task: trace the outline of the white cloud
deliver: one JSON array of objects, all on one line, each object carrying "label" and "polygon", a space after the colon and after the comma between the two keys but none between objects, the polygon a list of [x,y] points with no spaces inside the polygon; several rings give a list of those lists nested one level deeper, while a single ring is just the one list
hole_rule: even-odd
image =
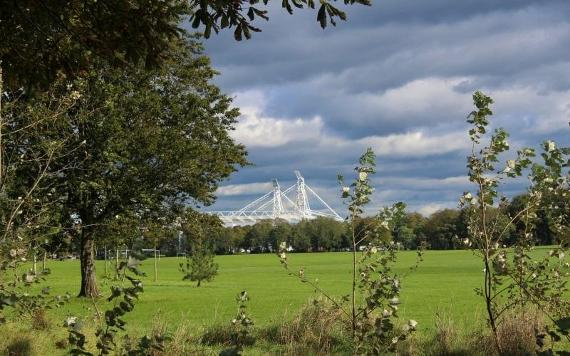
[{"label": "white cloud", "polygon": [[[470,146],[466,133],[462,131],[437,134],[431,133],[425,129],[420,129],[406,133],[381,136],[373,135],[358,139],[351,140],[343,137],[338,134],[325,133],[323,129],[325,125],[324,120],[319,116],[309,119],[297,118],[293,119],[268,117],[263,113],[266,100],[264,94],[258,91],[251,91],[237,95],[237,102],[241,104],[242,117],[235,130],[232,134],[233,138],[249,147],[274,147],[281,146],[294,142],[305,143],[312,147],[318,146],[333,151],[340,149],[356,148],[360,150],[370,146],[379,155],[388,155],[418,157],[440,154],[466,149]],[[452,107],[459,99],[460,95],[454,92],[452,87],[464,79],[445,80],[431,79],[417,81],[391,92],[380,98],[387,111],[391,111],[399,116],[404,116],[413,112],[417,115],[428,110],[433,110],[436,102],[441,106],[439,110]],[[418,99],[407,102],[406,95],[406,90],[410,90],[410,97]],[[429,88],[432,84],[440,89],[430,92]],[[449,99],[436,101],[436,97],[446,97],[446,92]]]},{"label": "white cloud", "polygon": [[258,183],[236,184],[230,185],[226,185],[218,188],[217,192],[216,192],[218,196],[232,196],[236,195],[259,194],[264,194],[272,190],[272,183],[268,182],[265,183],[259,182]]},{"label": "white cloud", "polygon": [[457,203],[443,203],[445,204],[437,203],[429,203],[431,204],[426,204],[418,208],[416,211],[421,214],[427,217],[436,212],[447,208],[453,208],[457,206]]},{"label": "white cloud", "polygon": [[418,131],[402,134],[394,134],[386,136],[369,136],[357,141],[364,146],[370,146],[379,155],[390,155],[420,157],[424,156],[447,153],[455,151],[467,149],[471,146],[465,132],[455,132],[440,134],[433,134],[431,135],[424,131]]},{"label": "white cloud", "polygon": [[237,94],[236,102],[240,107],[242,116],[231,135],[238,142],[244,144],[248,147],[273,147],[280,146],[297,141],[307,141],[319,135],[324,125],[322,119],[317,116],[310,119],[306,119],[298,118],[294,119],[274,118],[268,117],[263,114],[263,110],[265,105],[265,98],[260,91],[249,91]]},{"label": "white cloud", "polygon": [[393,120],[416,118],[420,119],[417,123],[421,123],[421,117],[432,117],[434,113],[445,113],[446,116],[464,117],[466,112],[471,109],[471,100],[469,96],[455,91],[453,87],[469,78],[425,78],[408,82],[401,86],[390,89],[380,94],[376,93],[366,95],[366,100],[378,114]]},{"label": "white cloud", "polygon": [[470,183],[467,176],[457,176],[455,177],[448,177],[439,179],[433,178],[420,178],[398,177],[390,177],[377,179],[380,187],[385,185],[396,186],[402,186],[408,189],[437,189],[455,187],[459,188],[468,186]]},{"label": "white cloud", "polygon": [[515,120],[520,124],[526,124],[524,128],[526,132],[540,132],[544,133],[557,132],[563,129],[567,129],[570,118],[570,90],[564,91],[554,91],[542,93],[535,88],[527,87],[514,87],[497,90],[491,90],[488,94],[492,96],[496,103],[496,107],[495,112],[500,116],[507,116]]}]

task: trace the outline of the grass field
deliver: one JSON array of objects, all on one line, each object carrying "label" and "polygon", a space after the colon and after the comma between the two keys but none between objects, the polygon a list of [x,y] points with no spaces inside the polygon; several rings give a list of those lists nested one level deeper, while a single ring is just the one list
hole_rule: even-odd
[{"label": "grass field", "polygon": [[[159,315],[166,320],[175,323],[185,320],[201,325],[230,320],[235,313],[235,295],[242,290],[247,290],[251,297],[250,312],[258,324],[266,323],[296,311],[311,298],[318,295],[311,287],[287,275],[274,254],[219,256],[215,258],[219,266],[219,274],[211,283],[204,283],[198,289],[194,282],[182,281],[178,266],[184,259],[162,258],[159,262],[159,281],[153,282],[153,259],[145,260],[140,268],[148,274],[143,279],[145,291],[133,312],[127,318],[131,328],[145,329],[149,326],[154,315]],[[449,313],[458,322],[470,323],[482,317],[483,309],[482,299],[477,297],[473,290],[481,285],[482,265],[470,251],[427,251],[419,268],[403,278],[401,317],[417,319],[423,329],[432,327],[435,314],[443,311]],[[350,253],[315,253],[311,254],[290,254],[289,261],[292,269],[304,268],[307,276],[313,280],[317,278],[321,287],[337,297],[349,293],[351,257]],[[49,261],[48,266],[52,272],[47,283],[51,286],[53,295],[68,292],[74,295],[78,292],[79,274],[79,261]],[[91,315],[94,311],[93,302],[74,297],[71,303],[53,313],[63,319],[67,315]],[[408,273],[408,267],[415,263],[416,252],[406,251],[399,254],[398,273]],[[104,261],[98,261],[97,268],[101,291],[108,295],[109,286],[118,282],[104,278]],[[98,301],[99,309],[105,309],[105,302]]]},{"label": "grass field", "polygon": [[[149,332],[153,321],[157,317],[173,327],[184,322],[199,330],[214,324],[228,324],[236,312],[235,296],[240,291],[247,290],[251,297],[249,312],[259,327],[291,316],[301,308],[310,298],[319,296],[310,286],[288,276],[274,254],[218,256],[219,274],[214,280],[197,288],[194,282],[183,281],[177,265],[185,259],[163,258],[159,261],[159,281],[153,282],[153,259],[144,260],[141,269],[147,273],[143,280],[145,290],[132,313],[125,318],[129,333],[139,335]],[[438,313],[450,316],[461,329],[472,330],[485,320],[483,300],[473,292],[482,282],[482,264],[470,251],[426,251],[420,266],[402,279],[400,318],[417,320],[419,334],[431,334],[435,327],[435,318]],[[351,255],[347,253],[314,253],[310,254],[289,254],[289,262],[292,269],[304,268],[306,276],[313,280],[317,277],[320,286],[332,295],[339,296],[349,293],[351,273]],[[47,261],[52,273],[45,284],[51,286],[53,294],[71,293],[75,297],[79,288],[79,261]],[[49,318],[60,325],[66,316],[79,316],[86,320],[92,320],[95,312],[93,301],[73,297],[70,303],[59,309],[49,311]],[[401,274],[407,273],[416,260],[416,252],[404,251],[399,254],[397,270]],[[104,261],[97,261],[97,270],[100,287],[105,296],[109,294],[109,287],[119,282],[104,277]],[[98,310],[105,310],[108,306],[102,298],[96,302]],[[538,250],[537,254],[545,253],[547,248]]]}]

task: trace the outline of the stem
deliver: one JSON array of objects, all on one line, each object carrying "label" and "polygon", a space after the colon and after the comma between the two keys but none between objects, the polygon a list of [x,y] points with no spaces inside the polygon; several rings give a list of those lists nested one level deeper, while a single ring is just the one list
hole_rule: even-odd
[{"label": "stem", "polygon": [[108,269],[107,252],[107,248],[105,244],[104,249],[104,260],[105,276],[109,275],[108,274]]},{"label": "stem", "polygon": [[36,251],[33,251],[33,264],[32,271],[35,276],[37,273],[37,262]]},{"label": "stem", "polygon": [[2,129],[3,125],[2,114],[1,108],[2,110],[2,103],[3,83],[2,68],[0,65],[0,187],[2,187],[3,183],[3,162],[2,158],[3,154],[2,139]]},{"label": "stem", "polygon": [[116,248],[116,252],[115,257],[116,267],[115,265],[116,274],[115,279],[118,280],[119,278],[119,251],[117,247]]},{"label": "stem", "polygon": [[481,175],[480,175],[478,180],[479,188],[480,207],[482,222],[482,231],[484,238],[484,254],[485,276],[485,280],[484,289],[486,308],[488,315],[489,321],[495,341],[497,351],[499,355],[502,355],[502,351],[497,330],[496,320],[496,316],[493,309],[493,298],[492,294],[493,288],[493,276],[491,270],[490,262],[491,238],[487,229],[486,216],[485,188]]},{"label": "stem", "polygon": [[[154,280],[155,282],[158,281],[158,274],[157,257],[157,246],[155,241],[154,248]],[[198,284],[199,286],[199,283]]]},{"label": "stem", "polygon": [[355,230],[356,228],[354,218],[353,214],[352,219],[352,286],[351,301],[352,323],[352,340],[354,340],[356,336],[356,300],[355,296],[356,292],[356,237]]}]

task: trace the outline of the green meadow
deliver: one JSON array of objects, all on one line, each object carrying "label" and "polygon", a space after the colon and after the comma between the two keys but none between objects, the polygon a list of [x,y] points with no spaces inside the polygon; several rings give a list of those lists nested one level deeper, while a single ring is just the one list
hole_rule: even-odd
[{"label": "green meadow", "polygon": [[[143,279],[144,291],[132,312],[125,316],[127,334],[134,336],[149,334],[158,321],[172,333],[182,326],[196,338],[213,325],[229,325],[236,312],[235,295],[245,289],[251,297],[247,310],[258,328],[269,326],[294,316],[306,303],[320,295],[312,287],[287,274],[276,255],[269,254],[216,256],[220,274],[212,281],[197,288],[194,282],[184,281],[178,267],[184,258],[161,258],[158,262],[158,281],[154,281],[153,259],[144,260],[140,268],[147,274]],[[413,319],[418,321],[417,337],[424,339],[434,336],[437,315],[451,319],[458,330],[465,332],[477,330],[485,321],[483,300],[473,290],[482,284],[482,264],[471,251],[457,250],[453,251],[426,251],[417,269],[409,270],[415,265],[417,256],[414,251],[401,251],[395,271],[402,276],[400,315],[401,320]],[[66,340],[66,330],[61,326],[67,316],[78,316],[87,330],[94,331],[97,312],[101,313],[113,306],[103,298],[92,300],[74,297],[79,288],[79,260],[62,261],[47,261],[51,272],[46,281],[34,288],[50,285],[52,295],[71,293],[71,301],[60,308],[49,310],[47,315],[53,326],[48,331],[35,331],[30,328],[32,320],[0,326],[0,334],[27,335],[33,342],[35,354],[65,354],[65,349],[59,349],[54,346],[57,341]],[[318,280],[318,285],[332,296],[340,297],[349,293],[351,276],[351,253],[323,253],[289,254],[288,259],[291,270],[303,269],[309,280]],[[104,261],[96,261],[100,288],[104,296],[110,295],[110,286],[122,283],[105,274]],[[264,343],[248,350],[247,354],[279,353],[274,345]],[[221,347],[200,346],[198,354],[216,354]],[[547,253],[549,249],[545,247],[535,250],[536,257]],[[95,341],[91,335],[88,344],[93,346]],[[0,348],[4,342],[12,338],[0,340]],[[109,265],[109,275],[113,269]]]},{"label": "green meadow", "polygon": [[[153,259],[143,260],[141,268],[147,275],[143,277],[144,291],[133,312],[126,317],[129,329],[142,331],[150,327],[153,317],[158,316],[172,324],[186,321],[199,326],[231,320],[236,310],[235,295],[245,289],[250,295],[249,311],[259,326],[295,313],[304,304],[319,294],[312,287],[288,275],[276,256],[272,254],[218,256],[219,274],[213,281],[196,288],[195,282],[183,281],[178,266],[184,258],[161,258],[158,263],[158,281],[154,282]],[[402,251],[399,256],[396,272],[402,275],[401,317],[419,321],[420,329],[432,329],[436,313],[446,313],[459,323],[471,323],[483,317],[483,304],[481,299],[475,295],[474,289],[482,284],[482,264],[470,251],[426,251],[417,270],[409,270],[416,263],[416,253],[412,251]],[[351,254],[340,253],[316,253],[290,254],[288,258],[291,270],[303,269],[310,280],[317,280],[319,286],[330,294],[339,297],[349,293],[351,274]],[[63,318],[70,315],[88,318],[96,312],[93,301],[75,297],[80,279],[79,261],[47,261],[52,273],[45,284],[51,286],[53,295],[69,292],[73,297],[70,303],[60,309],[51,311],[54,317]],[[108,296],[110,286],[121,282],[105,277],[103,261],[97,261],[97,270],[101,292]],[[96,305],[99,310],[104,310],[107,306],[104,300],[97,300]]]}]

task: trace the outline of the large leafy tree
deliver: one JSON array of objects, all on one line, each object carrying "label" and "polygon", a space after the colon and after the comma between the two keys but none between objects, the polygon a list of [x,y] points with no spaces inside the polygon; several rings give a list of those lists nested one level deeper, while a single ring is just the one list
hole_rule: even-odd
[{"label": "large leafy tree", "polygon": [[229,176],[238,166],[246,163],[246,154],[243,146],[236,144],[228,134],[240,112],[231,106],[231,99],[223,94],[210,81],[215,74],[207,57],[200,54],[201,48],[194,40],[180,43],[175,52],[169,54],[172,58],[160,69],[149,71],[140,66],[125,72],[102,66],[75,84],[79,98],[76,109],[63,115],[57,128],[46,133],[42,139],[58,140],[72,147],[82,147],[73,154],[62,157],[50,167],[60,173],[50,177],[49,181],[60,201],[64,226],[80,241],[81,279],[80,296],[96,296],[98,292],[95,276],[94,249],[98,229],[108,224],[119,215],[129,215],[143,220],[151,216],[174,216],[177,209],[186,204],[211,204],[214,199],[214,192],[219,181]]},{"label": "large leafy tree", "polygon": [[[81,75],[93,65],[93,61],[103,59],[116,67],[142,62],[148,67],[157,67],[169,58],[172,43],[183,36],[184,21],[189,20],[193,27],[202,29],[206,38],[213,31],[231,27],[237,40],[251,37],[251,32],[261,31],[251,23],[258,17],[268,19],[266,8],[270,0],[238,0],[234,1],[194,0],[101,0],[97,1],[69,0],[0,0],[0,61],[5,68],[8,86],[14,88],[22,86],[43,87],[50,84],[57,74],[62,72],[71,77]],[[329,22],[334,25],[337,18],[346,19],[346,14],[327,0],[321,0],[316,18],[324,29]],[[294,8],[315,8],[314,0],[283,0],[281,6],[292,14]],[[371,0],[343,0],[346,5],[357,3],[369,5]]]}]

